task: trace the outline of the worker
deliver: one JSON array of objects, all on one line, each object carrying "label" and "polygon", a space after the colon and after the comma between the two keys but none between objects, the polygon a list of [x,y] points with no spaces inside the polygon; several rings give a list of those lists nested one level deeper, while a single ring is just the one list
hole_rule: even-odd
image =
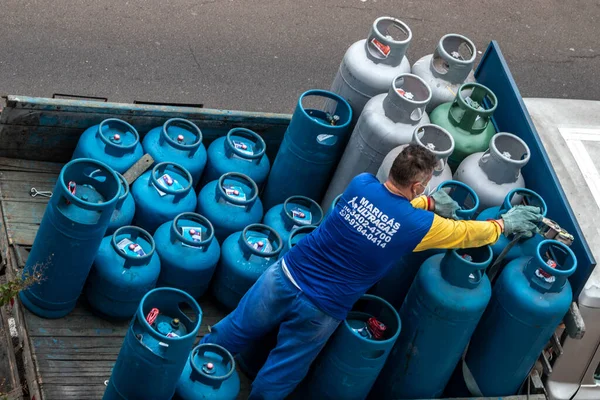
[{"label": "worker", "polygon": [[312,362],[357,300],[371,287],[384,277],[399,258],[410,252],[438,248],[472,248],[494,243],[503,233],[508,236],[516,233],[531,236],[541,218],[539,207],[515,206],[497,220],[487,221],[457,221],[455,212],[461,208],[445,191],[437,191],[430,197],[422,196],[438,162],[433,154],[421,146],[409,145],[395,159],[387,181],[382,185],[372,174],[362,173],[352,180],[330,214],[319,227],[300,241],[281,259],[269,267],[241,300],[237,308],[212,328],[211,333],[203,338],[202,343],[217,343],[235,355],[279,325],[276,347],[271,352],[252,384],[250,399],[281,399],[290,394],[307,373]]}]

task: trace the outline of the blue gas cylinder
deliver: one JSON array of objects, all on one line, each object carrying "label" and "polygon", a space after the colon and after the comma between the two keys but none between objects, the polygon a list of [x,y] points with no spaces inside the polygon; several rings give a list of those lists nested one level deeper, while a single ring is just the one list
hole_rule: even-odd
[{"label": "blue gas cylinder", "polygon": [[220,245],[214,237],[214,229],[209,220],[198,214],[189,212],[180,214],[172,221],[166,222],[157,229],[154,236],[161,262],[161,270],[157,286],[173,287],[183,290],[195,298],[202,296],[208,287],[220,256]]},{"label": "blue gas cylinder", "polygon": [[485,271],[492,259],[492,251],[488,245],[479,248],[459,250],[449,250],[444,254],[437,254],[426,260],[420,269],[400,310],[400,317],[403,322],[403,329],[373,390],[373,397],[407,399],[436,398],[441,395],[464,351],[491,297],[491,285]]},{"label": "blue gas cylinder", "polygon": [[228,309],[234,309],[243,296],[270,265],[275,262],[282,249],[281,238],[274,229],[262,224],[251,224],[242,231],[230,235],[222,244],[221,258],[215,273],[212,289],[215,298]]},{"label": "blue gas cylinder", "polygon": [[[442,249],[431,249],[423,251],[407,254],[400,258],[394,265],[388,274],[368,292],[383,298],[389,302],[398,310],[399,310],[417,274],[420,267],[427,259],[436,254],[440,254],[446,251]],[[444,190],[460,205],[461,209],[457,211],[457,218],[463,220],[469,220],[473,218],[479,206],[479,199],[474,190],[467,185],[461,182],[450,180],[441,183],[435,190]]]},{"label": "blue gas cylinder", "polygon": [[280,236],[283,243],[286,244],[291,233],[295,229],[302,226],[315,225],[319,225],[323,217],[323,212],[321,208],[315,201],[303,196],[290,196],[283,204],[277,205],[270,209],[265,215],[263,219],[264,224],[275,229]]},{"label": "blue gas cylinder", "polygon": [[401,331],[401,323],[398,314],[390,304],[381,298],[370,295],[363,295],[348,314],[347,318],[343,321],[327,343],[312,366],[312,370],[306,382],[307,390],[307,398],[320,399],[338,399],[353,400],[365,399],[370,391]]},{"label": "blue gas cylinder", "polygon": [[228,132],[226,136],[215,139],[210,145],[208,149],[208,159],[204,173],[202,177],[202,183],[205,184],[217,180],[224,174],[228,172],[236,172],[241,173],[249,177],[256,183],[258,187],[262,187],[267,178],[270,168],[270,163],[268,158],[265,153],[266,149],[266,145],[263,139],[256,133],[248,129],[242,128],[233,128]]},{"label": "blue gas cylinder", "polygon": [[260,222],[263,216],[263,207],[258,195],[258,188],[255,182],[246,175],[238,173],[226,173],[217,180],[209,183],[203,187],[198,196],[198,203],[196,211],[210,220],[213,225],[216,239],[221,243],[231,234],[240,231],[250,224]]},{"label": "blue gas cylinder", "polygon": [[110,118],[103,121],[99,124],[86,129],[80,137],[72,158],[88,158],[100,161],[104,163],[118,172],[124,173],[137,161],[144,155],[143,150],[137,130],[132,126],[126,122],[119,119]]},{"label": "blue gas cylinder", "polygon": [[136,206],[134,224],[146,230],[152,234],[162,224],[173,219],[181,213],[194,211],[196,204],[196,196],[192,188],[192,178],[189,172],[180,165],[165,161],[154,166],[152,170],[141,175],[132,185],[132,193]]},{"label": "blue gas cylinder", "polygon": [[[484,210],[478,215],[477,220],[483,221],[491,219],[498,219],[515,205],[515,200],[520,199],[519,205],[529,205],[539,207],[544,218],[547,212],[547,207],[545,202],[541,196],[535,192],[531,190],[523,188],[519,188],[510,191],[505,198],[502,205],[497,207],[492,207]],[[525,256],[532,256],[536,253],[538,244],[544,239],[539,233],[530,238],[521,238],[505,255],[503,259],[505,263],[509,262],[514,259]],[[497,242],[491,245],[495,260],[507,245],[511,242],[512,238],[501,235]]]},{"label": "blue gas cylinder", "polygon": [[121,186],[115,171],[103,163],[89,159],[77,159],[70,162],[63,167],[47,206],[24,270],[26,275],[40,275],[42,280],[21,292],[20,299],[27,308],[37,315],[47,318],[59,318],[68,314],[74,307],[83,287],[118,200]]},{"label": "blue gas cylinder", "polygon": [[568,277],[576,271],[577,263],[574,253],[565,245],[555,240],[544,240],[538,244],[536,254],[529,257],[520,257],[507,264],[494,285],[492,298],[470,342],[463,367],[465,375],[474,378],[465,380],[470,391],[483,393],[483,396],[508,396],[516,394],[557,327],[567,312],[573,299]]},{"label": "blue gas cylinder", "polygon": [[178,164],[188,170],[192,177],[194,186],[198,183],[205,167],[207,159],[207,155],[206,150],[202,142],[203,138],[202,132],[195,124],[188,120],[180,118],[173,118],[168,120],[161,126],[151,129],[145,136],[142,143],[145,152],[152,156],[156,163],[167,162],[173,162]]},{"label": "blue gas cylinder", "polygon": [[155,242],[149,233],[140,228],[132,226],[120,227],[114,234],[104,238],[100,246],[90,273],[85,290],[86,297],[93,310],[103,316],[116,319],[128,319],[133,316],[141,300],[147,292],[155,287],[161,268],[159,257],[155,252]]},{"label": "blue gas cylinder", "polygon": [[115,210],[112,215],[109,225],[106,232],[106,236],[114,233],[119,228],[125,226],[130,225],[134,217],[135,211],[135,203],[130,191],[130,186],[123,176],[119,173],[117,173],[121,183],[121,189],[119,198],[117,202]]},{"label": "blue gas cylinder", "polygon": [[240,380],[235,367],[235,362],[233,356],[224,348],[215,344],[200,344],[190,354],[188,363],[186,364],[178,383],[174,400],[235,400],[239,394],[240,388]]},{"label": "blue gas cylinder", "polygon": [[171,399],[175,392],[177,384],[193,346],[202,318],[202,312],[197,302],[185,292],[171,288],[156,288],[147,293],[143,298],[130,324],[102,400],[131,400],[135,399],[154,400]]},{"label": "blue gas cylinder", "polygon": [[[285,201],[289,197],[295,195],[305,196],[320,202],[335,167],[346,145],[352,113],[351,108],[347,101],[334,93],[322,90],[309,90],[301,95],[272,167],[263,195],[263,202],[266,208],[270,208]],[[335,109],[328,112],[319,109],[309,108],[304,102],[319,101],[335,105]]]}]

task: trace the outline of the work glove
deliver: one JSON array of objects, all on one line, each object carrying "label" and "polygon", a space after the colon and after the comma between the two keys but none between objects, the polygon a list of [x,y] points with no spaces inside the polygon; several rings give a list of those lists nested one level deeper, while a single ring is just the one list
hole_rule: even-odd
[{"label": "work glove", "polygon": [[500,216],[504,222],[504,233],[507,237],[513,234],[522,234],[522,236],[528,238],[534,235],[538,228],[537,223],[542,220],[543,217],[540,213],[540,208],[532,206],[525,206],[519,205],[512,208]]},{"label": "work glove", "polygon": [[460,210],[459,204],[455,201],[443,190],[438,190],[431,195],[434,201],[434,213],[440,216],[445,218],[458,219],[456,211]]}]

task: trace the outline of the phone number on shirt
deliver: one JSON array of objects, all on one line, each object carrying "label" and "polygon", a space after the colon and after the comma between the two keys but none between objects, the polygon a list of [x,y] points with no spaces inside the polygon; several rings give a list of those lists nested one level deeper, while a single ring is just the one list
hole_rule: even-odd
[{"label": "phone number on shirt", "polygon": [[349,224],[353,228],[359,233],[366,237],[366,239],[380,247],[385,248],[387,244],[391,241],[392,237],[375,226],[371,225],[367,218],[345,205],[340,212],[340,216],[344,218]]}]

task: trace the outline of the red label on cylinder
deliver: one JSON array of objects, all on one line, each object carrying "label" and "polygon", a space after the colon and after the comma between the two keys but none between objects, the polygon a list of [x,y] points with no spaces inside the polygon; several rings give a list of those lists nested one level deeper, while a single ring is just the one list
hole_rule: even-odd
[{"label": "red label on cylinder", "polygon": [[384,44],[380,42],[376,39],[374,37],[371,42],[375,47],[384,57],[388,57],[389,54],[391,50],[390,46]]}]

